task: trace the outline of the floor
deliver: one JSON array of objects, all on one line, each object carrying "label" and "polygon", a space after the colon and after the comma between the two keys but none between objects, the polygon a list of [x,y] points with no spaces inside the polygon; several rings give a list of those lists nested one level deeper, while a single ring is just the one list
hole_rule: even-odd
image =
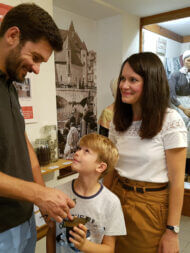
[{"label": "floor", "polygon": [[182,216],[181,218],[180,231],[179,237],[180,243],[180,253],[190,253],[190,217],[186,216]]}]

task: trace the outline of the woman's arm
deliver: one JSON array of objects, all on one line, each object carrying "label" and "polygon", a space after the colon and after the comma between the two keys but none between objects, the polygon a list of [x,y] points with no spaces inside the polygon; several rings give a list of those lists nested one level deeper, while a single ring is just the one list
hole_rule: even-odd
[{"label": "woman's arm", "polygon": [[[169,207],[168,214],[167,225],[175,226],[175,225],[179,226],[183,201],[184,191],[184,176],[185,170],[186,152],[186,148],[175,148],[177,149],[172,149],[166,150],[166,160],[168,169],[169,185]],[[178,234],[170,230],[166,229],[165,233],[164,233],[160,242],[159,249],[159,253],[165,252],[170,253],[175,253],[179,252],[179,247]]]}]

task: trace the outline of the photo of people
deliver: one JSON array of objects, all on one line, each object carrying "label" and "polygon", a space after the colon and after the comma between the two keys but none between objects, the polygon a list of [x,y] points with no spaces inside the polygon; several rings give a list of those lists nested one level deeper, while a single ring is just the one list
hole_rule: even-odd
[{"label": "photo of people", "polygon": [[77,144],[80,137],[84,135],[97,130],[96,95],[97,90],[96,79],[96,52],[87,49],[85,42],[81,40],[78,34],[75,30],[73,22],[71,20],[70,26],[68,30],[60,30],[63,40],[63,50],[55,54],[56,89],[57,110],[58,128],[58,138],[59,158],[72,159],[73,155],[77,148]]}]

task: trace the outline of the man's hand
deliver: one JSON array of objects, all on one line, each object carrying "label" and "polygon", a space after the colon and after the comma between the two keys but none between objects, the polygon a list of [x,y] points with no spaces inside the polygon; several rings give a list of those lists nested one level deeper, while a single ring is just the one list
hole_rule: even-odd
[{"label": "man's hand", "polygon": [[41,218],[43,218],[46,223],[49,227],[49,228],[53,228],[55,223],[47,214],[44,214],[40,209],[41,216],[42,214]]},{"label": "man's hand", "polygon": [[86,236],[87,230],[86,226],[82,225],[84,224],[79,224],[77,228],[76,226],[73,228],[74,232],[71,230],[70,229],[70,233],[72,237],[69,238],[69,241],[73,243],[76,248],[82,251],[85,243],[86,241]]},{"label": "man's hand", "polygon": [[65,194],[61,191],[60,190],[46,187],[41,187],[38,193],[38,195],[35,199],[34,203],[38,206],[41,211],[43,215],[48,215],[48,217],[53,219],[58,222],[62,222],[63,219],[67,217],[72,220],[72,217],[69,211],[69,209],[74,207],[75,205],[74,201],[73,201]]},{"label": "man's hand", "polygon": [[179,242],[178,235],[173,232],[174,231],[166,230],[161,239],[159,245],[158,253],[179,253]]}]

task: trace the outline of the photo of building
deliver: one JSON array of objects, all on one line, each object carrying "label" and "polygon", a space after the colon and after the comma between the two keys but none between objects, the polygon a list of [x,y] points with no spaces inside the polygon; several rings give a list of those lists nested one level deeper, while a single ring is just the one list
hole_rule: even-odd
[{"label": "photo of building", "polygon": [[88,50],[85,42],[81,40],[78,34],[75,30],[73,22],[71,20],[69,30],[60,30],[63,40],[63,51],[55,53],[55,64],[56,86],[57,111],[58,129],[59,156],[70,159],[75,151],[79,138],[83,135],[97,130],[96,96],[97,87],[96,80],[96,52],[92,50]]}]

